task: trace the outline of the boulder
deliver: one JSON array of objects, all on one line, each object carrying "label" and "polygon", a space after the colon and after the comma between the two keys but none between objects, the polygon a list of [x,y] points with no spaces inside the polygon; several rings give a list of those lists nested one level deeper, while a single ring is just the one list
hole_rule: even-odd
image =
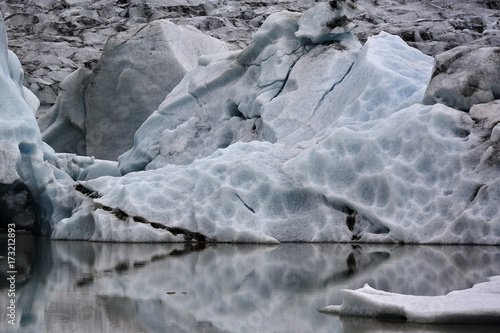
[{"label": "boulder", "polygon": [[464,111],[469,111],[472,106],[477,104],[490,102],[500,98],[500,47],[461,46],[438,55],[435,59],[435,64],[432,76],[423,99],[423,103],[428,105],[439,103]]},{"label": "boulder", "polygon": [[223,42],[208,36],[192,27],[178,26],[166,20],[160,20],[133,28],[109,39],[104,48],[102,56],[93,72],[85,97],[86,107],[86,153],[102,159],[116,160],[118,156],[133,146],[134,133],[152,112],[156,110],[165,97],[181,80],[187,71],[197,66],[199,56],[227,51],[227,45]]}]

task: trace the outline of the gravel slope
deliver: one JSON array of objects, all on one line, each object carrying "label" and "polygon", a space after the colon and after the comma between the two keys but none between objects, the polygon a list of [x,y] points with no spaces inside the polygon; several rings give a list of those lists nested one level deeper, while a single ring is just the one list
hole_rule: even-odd
[{"label": "gravel slope", "polygon": [[[42,109],[51,107],[59,91],[59,83],[70,73],[80,67],[92,68],[99,58],[104,44],[109,37],[138,24],[146,23],[161,18],[169,18],[175,23],[183,25],[189,24],[215,37],[228,42],[236,49],[246,46],[254,33],[270,13],[283,10],[304,11],[314,5],[314,0],[219,1],[181,0],[121,0],[117,1],[103,0],[32,0],[28,1],[4,0],[0,4],[7,28],[10,49],[18,55],[25,71],[25,85],[33,91],[41,101]],[[459,2],[451,0],[359,0],[358,2],[365,10],[357,16],[355,34],[363,42],[370,36],[383,30],[400,36],[411,45],[432,56],[459,45],[477,44],[499,46],[500,42],[499,17],[500,1],[486,1],[472,0]]]}]

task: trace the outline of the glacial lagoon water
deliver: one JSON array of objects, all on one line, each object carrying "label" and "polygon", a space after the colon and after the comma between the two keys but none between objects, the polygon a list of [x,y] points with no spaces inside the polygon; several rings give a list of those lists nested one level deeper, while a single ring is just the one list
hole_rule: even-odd
[{"label": "glacial lagoon water", "polygon": [[123,244],[70,241],[52,241],[45,237],[36,237],[18,232],[16,236],[16,327],[7,323],[8,288],[7,273],[7,235],[0,232],[0,332],[277,332],[498,332],[499,326],[474,326],[418,325],[406,323],[356,318],[340,318],[319,313],[317,309],[328,305],[341,303],[340,288],[356,289],[367,283],[372,287],[392,292],[419,295],[441,295],[453,290],[468,288],[492,275],[500,275],[500,246],[432,246],[353,244],[284,244],[275,246],[215,244],[204,245],[180,244]]}]

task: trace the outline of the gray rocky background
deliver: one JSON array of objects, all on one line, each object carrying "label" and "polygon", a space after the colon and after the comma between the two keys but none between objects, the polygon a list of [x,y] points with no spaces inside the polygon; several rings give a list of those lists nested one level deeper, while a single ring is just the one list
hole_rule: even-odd
[{"label": "gray rocky background", "polygon": [[[241,1],[221,0],[202,1],[198,0],[28,0],[3,0],[0,5],[8,30],[9,46],[21,60],[26,73],[25,85],[33,91],[41,101],[41,109],[48,108],[54,104],[63,79],[78,68],[92,69],[100,58],[103,47],[108,38],[137,25],[165,18],[179,25],[191,25],[212,36],[227,42],[236,49],[246,46],[252,35],[270,13],[282,10],[302,12],[316,4],[314,0],[245,0]],[[478,0],[459,1],[451,0],[357,0],[364,10],[354,19],[358,26],[354,32],[361,41],[383,30],[400,36],[411,45],[432,56],[459,45],[500,45],[500,1]]]}]

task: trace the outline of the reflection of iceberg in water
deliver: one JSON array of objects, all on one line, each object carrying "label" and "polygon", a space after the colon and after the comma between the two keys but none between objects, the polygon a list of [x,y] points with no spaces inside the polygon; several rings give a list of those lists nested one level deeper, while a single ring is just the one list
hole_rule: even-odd
[{"label": "reflection of iceberg in water", "polygon": [[[374,287],[394,292],[425,295],[443,294],[455,289],[466,288],[499,272],[500,248],[468,246],[410,246],[357,244],[284,244],[277,246],[217,244],[204,247],[188,244],[120,244],[53,241],[35,238],[35,254],[27,281],[17,288],[18,322],[16,327],[7,327],[7,332],[71,331],[76,332],[160,332],[168,331],[185,332],[203,331],[210,332],[251,332],[262,330],[274,332],[341,331],[343,326],[338,319],[318,313],[317,309],[327,304],[341,304],[340,288],[358,288],[367,283]],[[0,315],[4,316],[5,292],[0,289]]]}]

